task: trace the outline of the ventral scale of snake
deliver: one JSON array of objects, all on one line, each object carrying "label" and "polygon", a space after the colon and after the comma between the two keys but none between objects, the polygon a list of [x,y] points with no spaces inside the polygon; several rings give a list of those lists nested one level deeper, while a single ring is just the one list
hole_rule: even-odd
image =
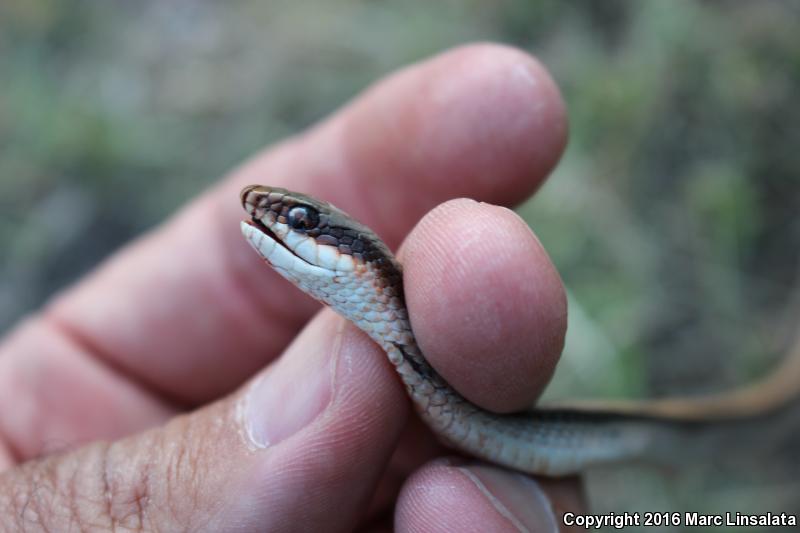
[{"label": "ventral scale of snake", "polygon": [[330,204],[306,195],[274,187],[254,185],[243,188],[240,201],[249,218],[241,223],[242,234],[259,255],[281,275],[308,294],[327,305],[368,334],[384,350],[397,371],[422,420],[447,444],[467,454],[527,473],[556,476],[576,473],[595,465],[633,460],[668,461],[675,449],[688,448],[699,433],[717,424],[750,418],[779,407],[795,394],[794,378],[800,357],[791,356],[780,370],[759,383],[721,395],[696,399],[679,399],[645,403],[600,403],[501,415],[483,409],[467,401],[446,382],[425,359],[414,337],[404,299],[402,268],[390,250],[373,231]]}]

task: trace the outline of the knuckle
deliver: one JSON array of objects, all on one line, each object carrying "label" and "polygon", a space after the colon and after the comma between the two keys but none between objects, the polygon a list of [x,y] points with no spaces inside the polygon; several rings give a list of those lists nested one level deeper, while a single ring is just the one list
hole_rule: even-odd
[{"label": "knuckle", "polygon": [[51,483],[45,481],[45,468],[28,468],[28,476],[21,475],[20,469],[4,474],[0,478],[0,530],[24,530],[32,525],[39,525],[47,521],[47,515],[41,512],[47,507],[44,501],[49,500],[52,493]]},{"label": "knuckle", "polygon": [[157,530],[150,521],[153,516],[151,512],[152,490],[150,474],[152,465],[149,457],[150,453],[145,452],[151,447],[139,447],[135,450],[130,450],[127,442],[123,441],[106,446],[101,457],[97,458],[98,467],[95,474],[96,482],[96,491],[102,495],[100,510],[113,530],[136,531],[153,531]]},{"label": "knuckle", "polygon": [[113,443],[95,443],[68,453],[50,456],[23,464],[0,475],[0,530],[45,531],[169,531],[198,530],[207,528],[220,504],[219,494],[209,488],[209,480],[214,478],[214,459],[203,444],[209,441],[208,428],[187,416],[174,419],[164,427]]},{"label": "knuckle", "polygon": [[64,531],[68,530],[95,531],[106,530],[114,525],[105,511],[105,494],[98,490],[94,481],[99,459],[103,454],[104,444],[96,444],[74,453],[55,455],[29,462],[5,474],[0,479],[0,525],[8,525],[12,530],[35,531]]},{"label": "knuckle", "polygon": [[[139,467],[141,486],[146,487],[147,498],[144,506],[153,515],[158,515],[161,523],[172,524],[171,529],[199,530],[206,526],[214,510],[219,504],[219,494],[211,490],[209,480],[214,478],[214,459],[204,444],[214,440],[208,433],[208,427],[193,416],[178,416],[163,428],[150,434],[151,440],[146,448],[151,451]],[[132,501],[130,493],[127,500]]]},{"label": "knuckle", "polygon": [[192,439],[190,417],[178,417],[163,428],[143,434],[130,441],[122,441],[111,445],[103,470],[103,488],[108,497],[107,514],[115,525],[133,529],[150,531],[163,530],[175,531],[193,529],[192,524],[197,525],[205,507],[203,497],[204,462],[198,442],[204,441]]}]

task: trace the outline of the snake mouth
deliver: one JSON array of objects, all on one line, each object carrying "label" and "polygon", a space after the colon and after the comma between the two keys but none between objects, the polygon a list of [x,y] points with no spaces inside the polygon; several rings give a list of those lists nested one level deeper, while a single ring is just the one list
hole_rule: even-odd
[{"label": "snake mouth", "polygon": [[284,241],[280,238],[265,224],[259,219],[254,216],[243,221],[244,223],[253,227],[294,256],[300,260],[312,266],[318,266],[311,263],[296,253],[293,249],[286,245]]}]

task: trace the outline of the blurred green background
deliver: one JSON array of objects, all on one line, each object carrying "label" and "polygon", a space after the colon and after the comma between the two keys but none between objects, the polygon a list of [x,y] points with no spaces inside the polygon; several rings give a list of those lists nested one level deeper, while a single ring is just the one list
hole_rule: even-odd
[{"label": "blurred green background", "polygon": [[[213,2],[2,0],[0,14],[0,330],[4,330],[133,236],[147,230],[250,154],[321,119],[383,74],[452,46],[481,39],[510,43],[534,53],[547,65],[562,89],[570,114],[571,141],[561,165],[536,198],[518,209],[539,235],[562,274],[570,293],[570,327],[565,358],[550,396],[650,396],[716,390],[757,377],[783,354],[800,322],[800,293],[797,289],[800,191],[800,3],[787,1],[455,1]],[[780,451],[734,466],[716,465],[670,473],[630,467],[589,476],[589,497],[595,510],[800,511],[795,445],[784,445],[783,430],[763,433]]]}]

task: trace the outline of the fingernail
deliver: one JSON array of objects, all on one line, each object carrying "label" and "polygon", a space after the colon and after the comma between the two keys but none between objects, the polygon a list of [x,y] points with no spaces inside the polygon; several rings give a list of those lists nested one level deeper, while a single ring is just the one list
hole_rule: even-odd
[{"label": "fingernail", "polygon": [[244,397],[244,419],[247,436],[256,447],[263,448],[274,446],[290,437],[313,422],[331,402],[333,386],[333,354],[338,353],[341,335],[337,328],[331,326],[331,321],[317,321],[301,333],[297,341],[252,384],[250,390]]},{"label": "fingernail", "polygon": [[498,512],[509,520],[518,530],[528,532],[559,532],[558,523],[550,501],[538,483],[533,479],[524,475],[491,467],[479,465],[458,468],[469,478]]}]

